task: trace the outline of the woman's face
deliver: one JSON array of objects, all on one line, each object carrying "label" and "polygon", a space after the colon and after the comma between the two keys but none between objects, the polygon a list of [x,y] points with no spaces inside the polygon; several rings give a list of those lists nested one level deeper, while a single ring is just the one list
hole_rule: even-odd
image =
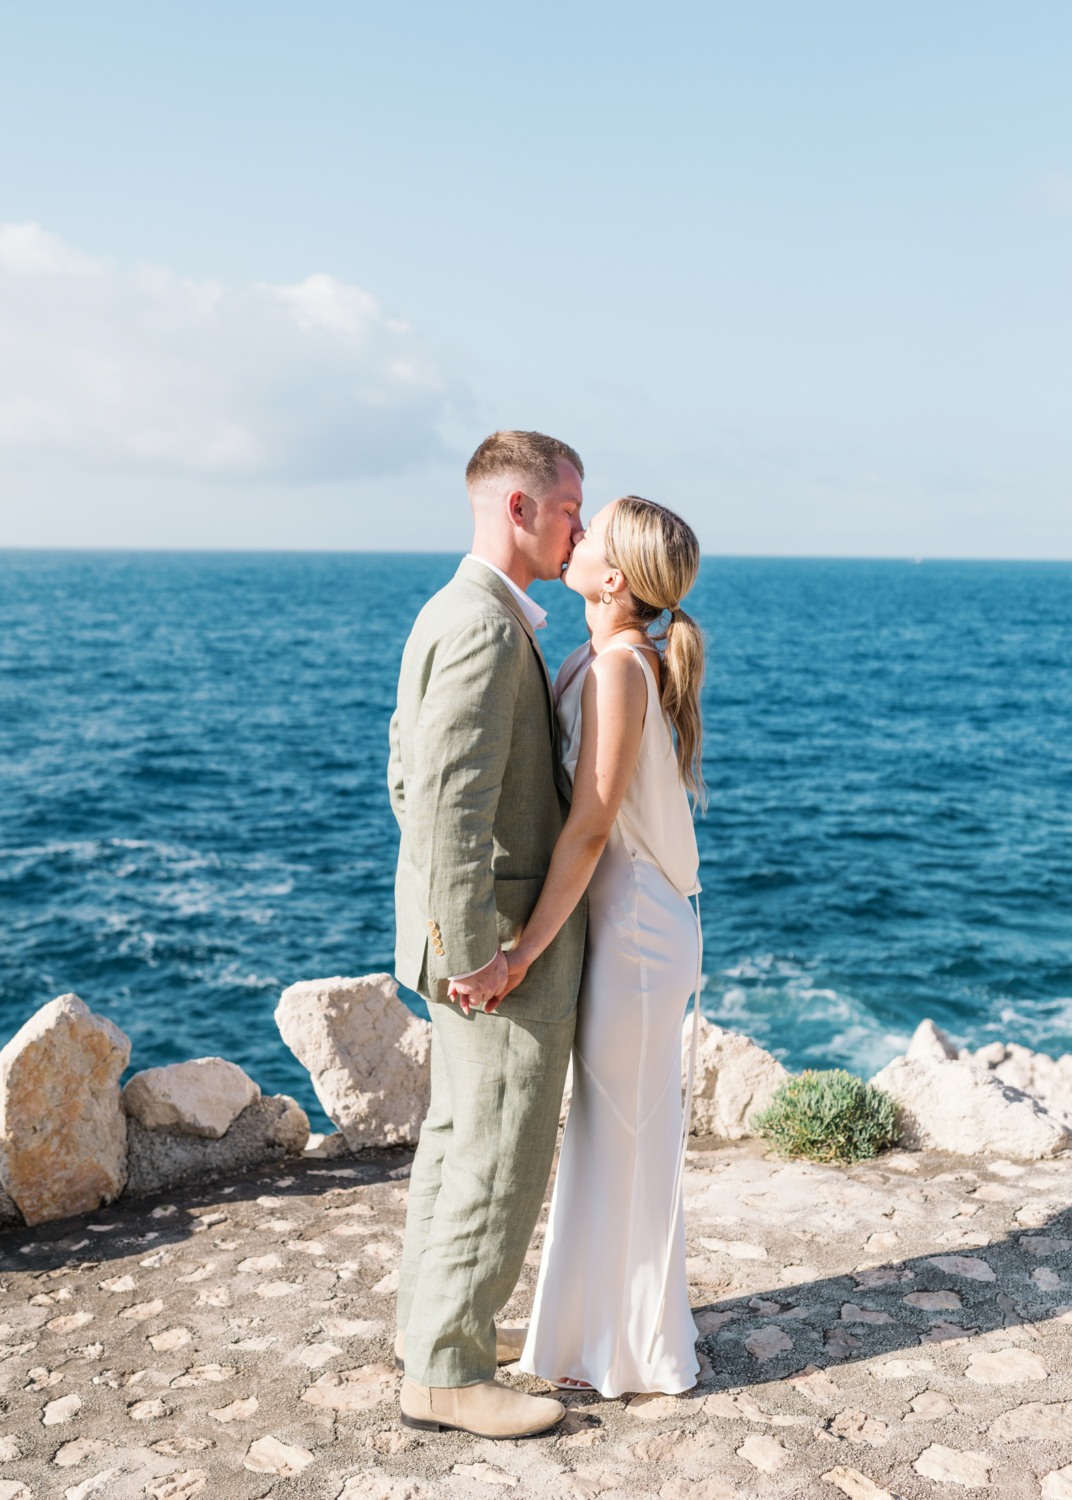
[{"label": "woman's face", "polygon": [[583,533],[575,543],[572,555],[563,577],[566,585],[590,601],[598,599],[609,578],[614,572],[607,561],[604,550],[604,539],[615,501],[606,506],[594,516]]}]

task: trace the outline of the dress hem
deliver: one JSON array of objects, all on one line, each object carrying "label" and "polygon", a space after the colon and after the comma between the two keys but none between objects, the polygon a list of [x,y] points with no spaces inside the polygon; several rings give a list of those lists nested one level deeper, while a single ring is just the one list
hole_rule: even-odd
[{"label": "dress hem", "polygon": [[584,1374],[571,1371],[559,1371],[553,1376],[535,1369],[522,1359],[517,1366],[523,1372],[554,1384],[563,1378],[584,1381],[605,1399],[616,1399],[624,1395],[681,1395],[696,1388],[698,1382],[699,1364],[694,1375],[687,1384],[679,1385],[673,1381],[665,1382],[656,1387],[642,1389],[630,1382],[619,1386],[614,1382],[608,1382],[602,1386]]}]

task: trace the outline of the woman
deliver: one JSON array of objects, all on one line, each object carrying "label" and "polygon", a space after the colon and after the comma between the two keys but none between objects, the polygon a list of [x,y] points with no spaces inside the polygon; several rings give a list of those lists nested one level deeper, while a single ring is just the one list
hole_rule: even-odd
[{"label": "woman", "polygon": [[[588,889],[588,935],[574,1052],[574,1085],[545,1241],[534,1312],[520,1367],[565,1388],[593,1387],[609,1398],[627,1391],[679,1393],[696,1383],[695,1328],[688,1303],[680,1182],[685,1150],[680,1086],[682,1020],[699,973],[699,925],[688,898],[698,892],[698,858],[688,793],[702,797],[700,691],[703,668],[703,634],[679,606],[696,578],[700,551],[695,535],[677,515],[651,502],[629,495],[602,510],[578,542],[563,578],[584,597],[591,640],[565,660],[555,684],[565,766],[574,784],[571,812],[556,845],[545,887],[516,948],[507,955],[512,986],[520,980]],[[654,639],[649,631],[666,612],[670,622]]]}]

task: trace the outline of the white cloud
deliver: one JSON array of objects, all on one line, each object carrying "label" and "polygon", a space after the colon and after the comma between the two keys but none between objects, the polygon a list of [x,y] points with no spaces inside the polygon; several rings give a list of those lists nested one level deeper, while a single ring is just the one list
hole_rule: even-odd
[{"label": "white cloud", "polygon": [[0,225],[0,271],[19,277],[64,276],[92,276],[102,274],[104,264],[65,244],[60,237],[45,230],[34,222]]},{"label": "white cloud", "polygon": [[315,275],[295,286],[234,286],[184,279],[165,268],[122,270],[84,255],[35,224],[0,225],[0,453],[60,458],[96,469],[132,468],[219,478],[274,480],[345,479],[395,471],[444,452],[438,427],[470,404],[467,389],[407,323],[389,317],[372,295],[327,275]]}]

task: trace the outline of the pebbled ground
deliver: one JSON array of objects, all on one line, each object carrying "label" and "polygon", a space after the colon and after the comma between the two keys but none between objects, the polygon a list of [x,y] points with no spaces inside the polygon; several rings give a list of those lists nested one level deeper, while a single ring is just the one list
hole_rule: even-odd
[{"label": "pebbled ground", "polygon": [[[700,1386],[683,1397],[609,1401],[571,1393],[567,1421],[551,1435],[515,1444],[409,1433],[399,1425],[390,1341],[410,1155],[397,1152],[340,1160],[304,1159],[0,1237],[0,1500],[92,1500],[292,1497],[296,1500],[442,1500],[495,1494],[694,1500],[971,1496],[1072,1498],[1072,1307],[1072,1157],[1030,1164],[898,1152],[850,1169],[767,1160],[763,1143],[699,1141],[689,1157],[685,1189],[690,1281],[706,1366]],[[541,1231],[503,1320],[523,1322],[531,1308]],[[508,1369],[500,1377],[535,1392],[547,1386]]]}]

